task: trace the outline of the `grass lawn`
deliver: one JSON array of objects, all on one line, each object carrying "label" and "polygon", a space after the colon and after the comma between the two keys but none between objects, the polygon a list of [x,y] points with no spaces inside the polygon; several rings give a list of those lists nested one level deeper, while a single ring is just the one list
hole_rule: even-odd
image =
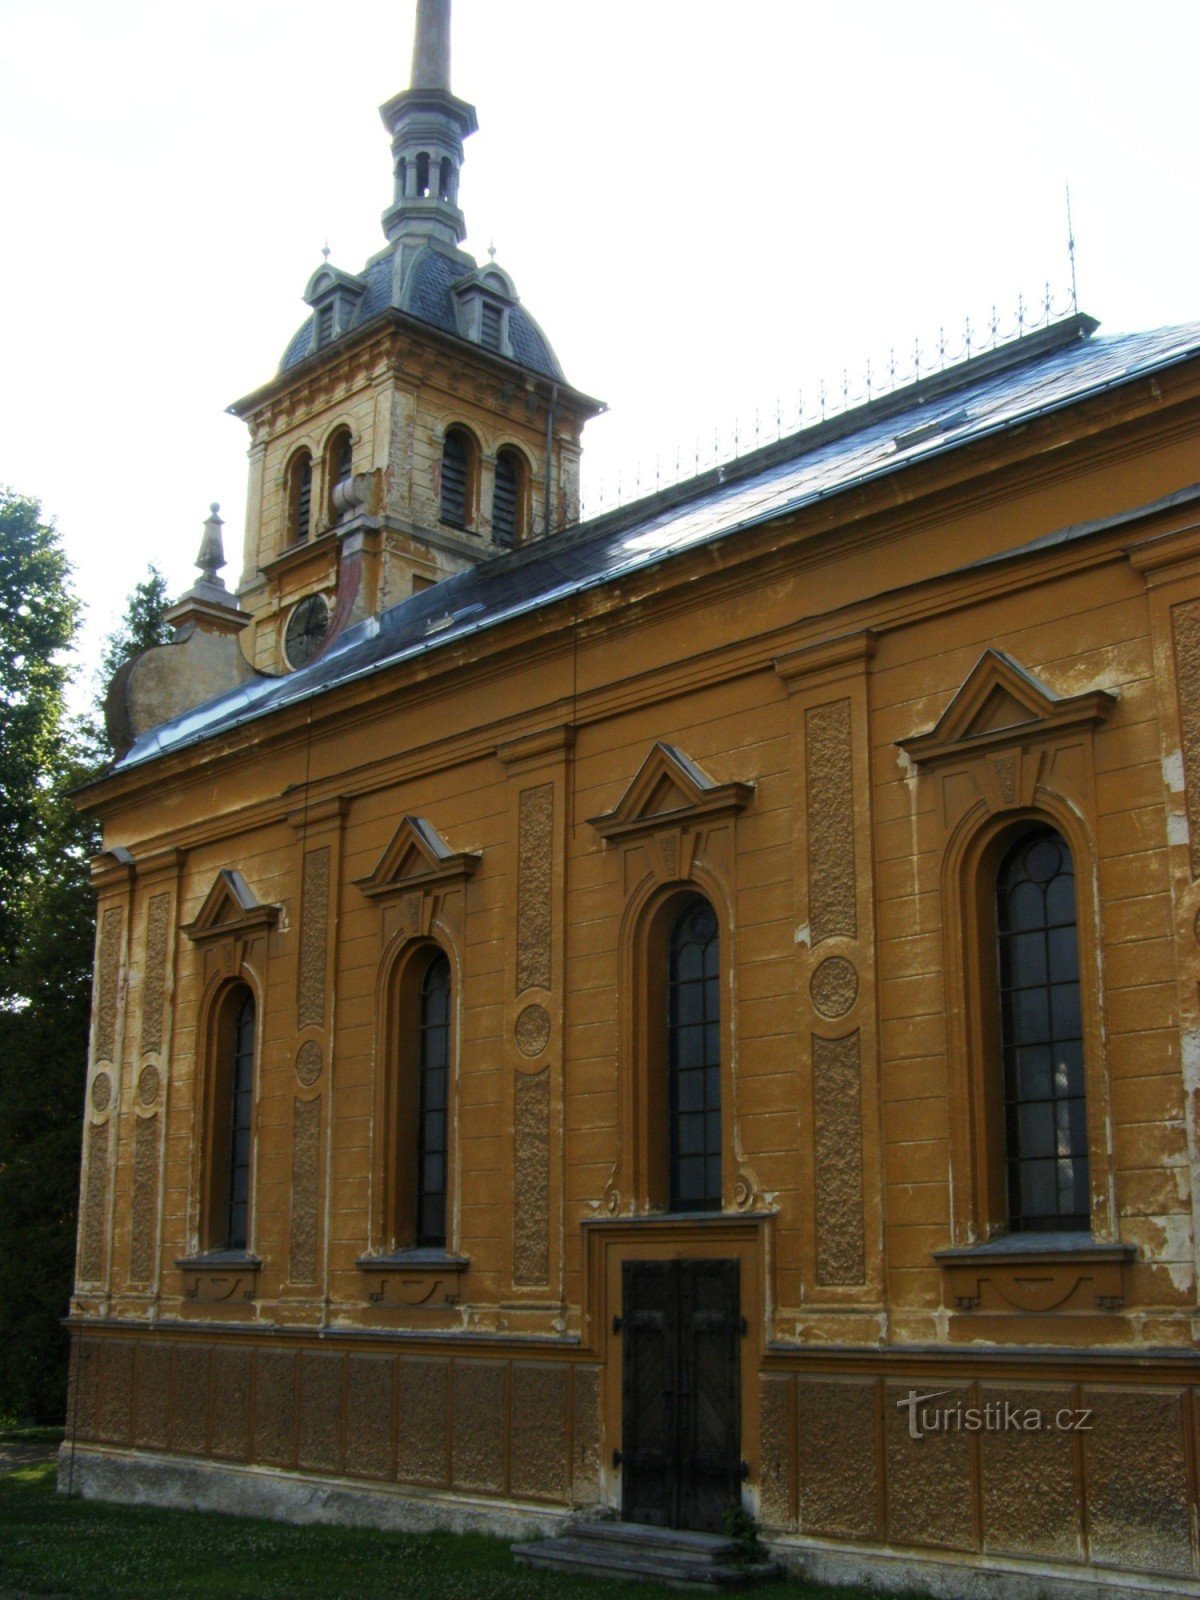
[{"label": "grass lawn", "polygon": [[[480,1536],[412,1535],[313,1525],[303,1527],[206,1513],[124,1507],[61,1497],[55,1491],[52,1464],[22,1468],[0,1476],[0,1600],[38,1596],[117,1600],[364,1600],[543,1600],[678,1600],[680,1591],[659,1586],[544,1574],[517,1567],[504,1540]],[[867,1590],[832,1590],[783,1581],[747,1592],[767,1600],[866,1600]]]}]

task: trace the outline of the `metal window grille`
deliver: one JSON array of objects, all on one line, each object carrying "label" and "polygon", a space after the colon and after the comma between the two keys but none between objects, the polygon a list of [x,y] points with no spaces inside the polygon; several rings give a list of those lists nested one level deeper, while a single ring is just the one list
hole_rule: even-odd
[{"label": "metal window grille", "polygon": [[719,1210],[722,1198],[719,937],[715,914],[708,903],[695,897],[681,911],[672,930],[669,952],[668,1005],[670,1160],[670,1207],[674,1211]]}]

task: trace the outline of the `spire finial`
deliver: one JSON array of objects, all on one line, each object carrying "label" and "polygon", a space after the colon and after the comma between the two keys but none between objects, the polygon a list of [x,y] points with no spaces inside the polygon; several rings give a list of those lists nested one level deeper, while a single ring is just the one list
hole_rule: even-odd
[{"label": "spire finial", "polygon": [[328,240],[327,238],[321,250],[322,257],[326,263],[330,260],[331,252]]},{"label": "spire finial", "polygon": [[488,255],[490,260],[494,263],[496,258],[497,252],[494,240],[488,245]]},{"label": "spire finial", "polygon": [[224,588],[224,582],[216,575],[226,564],[222,535],[223,522],[219,515],[220,505],[215,502],[210,505],[210,515],[205,523],[201,546],[195,562],[202,575],[202,583]]},{"label": "spire finial", "polygon": [[411,88],[416,89],[450,91],[451,39],[450,32],[450,0],[417,0],[417,12],[412,65]]}]

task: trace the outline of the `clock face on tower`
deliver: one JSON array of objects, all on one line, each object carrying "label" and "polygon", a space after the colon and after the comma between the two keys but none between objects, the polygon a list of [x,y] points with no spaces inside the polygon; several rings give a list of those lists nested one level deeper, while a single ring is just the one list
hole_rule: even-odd
[{"label": "clock face on tower", "polygon": [[306,665],[319,653],[328,632],[330,620],[330,607],[325,595],[315,594],[302,599],[294,608],[288,621],[285,634],[285,653],[288,664],[295,670]]}]

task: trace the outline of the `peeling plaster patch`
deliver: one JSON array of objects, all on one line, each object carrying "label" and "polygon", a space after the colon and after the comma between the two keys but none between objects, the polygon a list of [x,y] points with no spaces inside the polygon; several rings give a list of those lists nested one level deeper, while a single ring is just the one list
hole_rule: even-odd
[{"label": "peeling plaster patch", "polygon": [[897,764],[906,782],[917,777],[917,767],[907,752],[897,746]]},{"label": "peeling plaster patch", "polygon": [[1181,1062],[1185,1088],[1188,1093],[1194,1093],[1200,1089],[1200,1029],[1185,1030],[1181,1035]]},{"label": "peeling plaster patch", "polygon": [[1167,789],[1173,793],[1183,793],[1185,785],[1182,751],[1174,751],[1162,758],[1162,773],[1164,783]]},{"label": "peeling plaster patch", "polygon": [[1168,815],[1167,822],[1167,830],[1168,842],[1172,845],[1188,846],[1190,842],[1190,834],[1187,817],[1180,813],[1173,813]]},{"label": "peeling plaster patch", "polygon": [[811,926],[808,922],[796,928],[795,934],[795,942],[800,945],[806,948],[811,948]]},{"label": "peeling plaster patch", "polygon": [[1162,1227],[1164,1235],[1163,1257],[1168,1265],[1180,1267],[1187,1274],[1187,1283],[1191,1281],[1193,1261],[1193,1238],[1191,1218],[1183,1213],[1163,1216],[1153,1219]]}]

